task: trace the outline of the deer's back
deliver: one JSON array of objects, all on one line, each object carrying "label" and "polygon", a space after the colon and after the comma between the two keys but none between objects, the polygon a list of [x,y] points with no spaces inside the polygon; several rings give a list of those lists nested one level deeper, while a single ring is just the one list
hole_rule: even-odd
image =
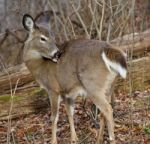
[{"label": "deer's back", "polygon": [[93,82],[93,88],[96,86],[101,87],[105,84],[103,83],[106,79],[107,74],[109,73],[102,59],[101,54],[104,48],[109,47],[111,46],[106,43],[107,42],[101,42],[97,40],[76,40],[68,43],[64,48],[64,53],[60,59],[59,63],[58,64],[58,78],[60,85],[65,91],[69,91],[74,88],[77,87],[84,87],[83,84],[83,83],[88,85],[90,83],[92,84]]}]

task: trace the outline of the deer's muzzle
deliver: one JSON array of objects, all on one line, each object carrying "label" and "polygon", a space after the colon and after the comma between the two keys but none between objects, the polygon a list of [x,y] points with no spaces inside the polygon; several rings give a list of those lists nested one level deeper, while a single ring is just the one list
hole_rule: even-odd
[{"label": "deer's muzzle", "polygon": [[52,58],[52,61],[57,62],[61,55],[61,52],[58,50],[59,51],[55,52]]}]

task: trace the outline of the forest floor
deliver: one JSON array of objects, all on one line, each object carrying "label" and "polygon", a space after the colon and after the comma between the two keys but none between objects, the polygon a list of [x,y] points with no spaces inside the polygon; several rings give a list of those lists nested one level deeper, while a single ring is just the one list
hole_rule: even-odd
[{"label": "forest floor", "polygon": [[[116,144],[150,144],[150,91],[146,91],[142,92],[136,91],[132,96],[121,94],[121,93],[115,96],[114,115],[115,122],[115,126]],[[38,111],[37,113],[31,114],[14,119],[12,121],[4,120],[0,120],[0,144],[8,144],[6,143],[13,144],[50,144],[51,136],[51,124],[50,117],[51,113],[50,108],[45,108]],[[76,130],[79,140],[79,144],[95,144],[98,133],[98,131],[95,127],[93,122],[90,116],[91,112],[91,108],[94,106],[90,99],[87,99],[86,101],[79,97],[76,101],[75,108],[75,114],[74,118],[75,120],[75,126]],[[70,144],[70,132],[69,125],[65,110],[64,103],[61,103],[59,115],[58,130],[57,134],[58,140],[58,144]],[[104,140],[104,144],[108,144],[108,136],[107,131],[105,131]]]}]

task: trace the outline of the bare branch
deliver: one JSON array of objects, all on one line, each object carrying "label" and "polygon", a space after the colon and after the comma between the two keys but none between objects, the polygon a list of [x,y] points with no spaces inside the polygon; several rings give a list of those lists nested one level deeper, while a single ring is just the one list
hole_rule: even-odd
[{"label": "bare branch", "polygon": [[[87,30],[87,28],[84,22],[83,22],[83,19],[81,17],[78,11],[80,6],[78,6],[78,9],[75,8],[73,1],[71,1],[71,5],[80,22],[81,22],[82,26],[86,34],[87,38],[90,39],[90,36]],[[80,5],[80,4],[79,4]]]}]

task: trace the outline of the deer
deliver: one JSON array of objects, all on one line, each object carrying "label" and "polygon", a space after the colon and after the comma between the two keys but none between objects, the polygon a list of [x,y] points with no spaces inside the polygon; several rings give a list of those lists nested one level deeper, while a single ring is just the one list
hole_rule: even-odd
[{"label": "deer", "polygon": [[[71,139],[71,143],[78,143],[78,138],[75,129],[73,115],[74,117],[74,102],[77,96],[82,96],[89,97],[101,112],[102,114],[100,123],[100,127],[103,123],[106,123],[110,142],[110,144],[115,144],[114,126],[113,113],[113,109],[110,103],[111,99],[110,92],[115,80],[118,75],[125,79],[127,74],[126,54],[121,50],[104,41],[87,39],[79,39],[71,40],[67,42],[62,46],[58,47],[56,43],[55,38],[49,25],[50,25],[48,20],[43,21],[41,24],[37,24],[34,20],[30,14],[24,14],[22,22],[24,27],[28,33],[28,37],[25,42],[24,46],[23,55],[23,59],[27,67],[37,82],[41,87],[45,89],[49,96],[51,108],[52,134],[51,144],[57,144],[57,125],[59,113],[59,106],[61,101],[64,100],[69,123],[70,123]],[[97,143],[102,144],[103,142],[101,137],[103,133],[102,129],[100,128]]]}]

